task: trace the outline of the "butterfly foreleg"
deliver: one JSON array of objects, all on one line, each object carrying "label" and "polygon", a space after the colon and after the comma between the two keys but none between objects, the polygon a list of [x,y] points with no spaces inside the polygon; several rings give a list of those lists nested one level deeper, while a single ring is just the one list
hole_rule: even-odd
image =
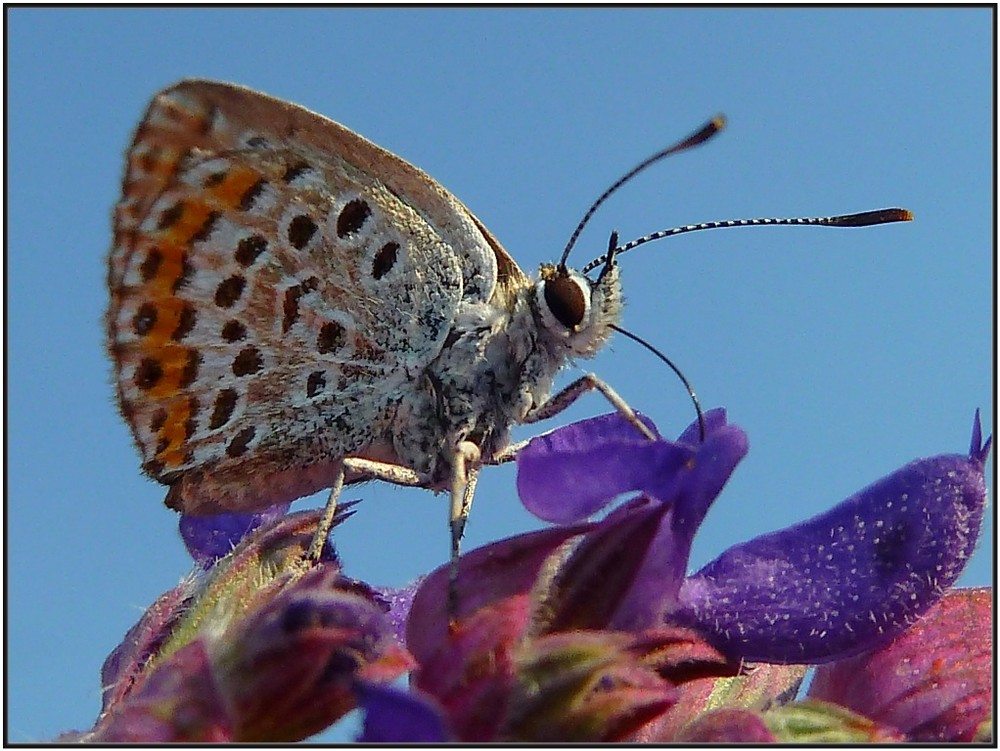
[{"label": "butterfly foreleg", "polygon": [[498,465],[511,462],[516,460],[519,452],[528,445],[529,441],[525,440],[507,446],[496,452],[493,456],[483,460],[482,464],[493,465]]},{"label": "butterfly foreleg", "polygon": [[651,440],[655,440],[655,436],[639,419],[636,413],[612,387],[592,373],[588,373],[550,397],[545,401],[528,411],[521,422],[528,423],[537,422],[554,416],[565,410],[583,394],[595,390],[599,391],[616,409],[638,429],[640,433]]},{"label": "butterfly foreleg", "polygon": [[[634,410],[607,384],[592,374],[588,374],[571,384],[530,411],[521,422],[526,423],[534,423],[556,415],[564,410],[581,395],[591,390],[597,390],[603,394],[617,410],[633,423],[644,436],[652,438],[651,434],[636,416]],[[508,445],[496,452],[493,456],[483,459],[482,465],[498,465],[515,461],[520,451],[528,445],[529,441],[525,440]]]},{"label": "butterfly foreleg", "polygon": [[448,601],[448,611],[451,618],[457,618],[458,596],[457,592],[458,576],[458,564],[460,553],[460,544],[471,508],[478,476],[481,453],[477,445],[463,440],[456,448],[452,463],[450,518],[451,544],[451,554],[449,572]]},{"label": "butterfly foreleg", "polygon": [[347,471],[366,479],[378,479],[398,485],[422,487],[428,484],[428,479],[411,469],[395,464],[360,458],[344,458],[337,474],[324,510],[306,556],[307,563],[317,563],[320,558],[335,517],[338,500],[343,488]]}]

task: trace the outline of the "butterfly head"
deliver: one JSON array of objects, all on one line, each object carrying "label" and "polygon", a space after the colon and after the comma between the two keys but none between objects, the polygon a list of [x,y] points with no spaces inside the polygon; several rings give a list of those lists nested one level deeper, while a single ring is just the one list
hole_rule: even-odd
[{"label": "butterfly head", "polygon": [[615,257],[622,249],[617,246],[618,232],[612,232],[607,254],[585,268],[584,272],[603,264],[599,277],[594,281],[566,265],[570,252],[583,229],[598,208],[610,196],[640,172],[669,155],[703,143],[723,128],[726,119],[719,114],[694,134],[646,159],[615,182],[596,199],[575,228],[557,265],[542,265],[535,291],[536,310],[543,328],[568,350],[567,356],[591,357],[603,346],[618,322],[622,307],[621,287]]},{"label": "butterfly head", "polygon": [[596,281],[568,267],[546,264],[541,267],[538,281],[535,286],[535,300],[542,329],[566,348],[569,357],[590,357],[600,350],[612,332],[612,326],[618,323],[621,313],[623,300],[618,267],[613,261],[607,263]]}]

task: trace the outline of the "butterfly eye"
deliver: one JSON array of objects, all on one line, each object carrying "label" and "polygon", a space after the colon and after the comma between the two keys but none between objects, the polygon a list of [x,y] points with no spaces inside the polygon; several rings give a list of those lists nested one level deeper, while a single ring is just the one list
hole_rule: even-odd
[{"label": "butterfly eye", "polygon": [[588,300],[578,280],[564,274],[560,274],[544,282],[544,293],[545,301],[550,311],[556,320],[571,331],[575,330],[583,321],[586,315],[588,306]]}]

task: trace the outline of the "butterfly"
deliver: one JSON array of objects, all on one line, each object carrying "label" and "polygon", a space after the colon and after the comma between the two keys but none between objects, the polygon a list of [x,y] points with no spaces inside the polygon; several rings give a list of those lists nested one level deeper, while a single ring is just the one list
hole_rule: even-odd
[{"label": "butterfly", "polygon": [[559,263],[542,265],[536,278],[529,278],[477,217],[429,175],[338,123],[290,103],[236,85],[187,79],[155,95],[138,128],[128,154],[109,261],[108,343],[121,411],[131,430],[148,475],[167,486],[166,505],[188,514],[252,511],[331,488],[331,501],[309,556],[318,557],[342,486],[370,478],[450,492],[453,564],[481,466],[512,459],[511,427],[552,417],[587,391],[598,390],[646,436],[653,437],[628,405],[605,382],[588,373],[553,395],[554,376],[569,362],[595,355],[618,327],[623,302],[617,255],[637,245],[672,233],[745,223],[822,223],[849,227],[910,218],[897,209],[819,220],[752,220],[677,228],[619,246],[614,234],[607,253],[584,269],[600,271],[594,279],[566,265],[569,248],[597,206],[632,175],[664,156],[700,144],[723,127],[718,117],[690,137],[646,160],[602,195],[580,223]]}]

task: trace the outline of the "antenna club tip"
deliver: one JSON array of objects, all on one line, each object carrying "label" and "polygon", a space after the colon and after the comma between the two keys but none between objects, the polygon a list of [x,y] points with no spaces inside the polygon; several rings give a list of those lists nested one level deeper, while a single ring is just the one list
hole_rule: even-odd
[{"label": "antenna club tip", "polygon": [[857,213],[830,218],[827,222],[829,226],[840,227],[864,227],[899,222],[912,221],[914,217],[913,213],[907,209],[899,208],[890,208]]},{"label": "antenna club tip", "polygon": [[718,113],[711,119],[710,123],[714,130],[719,131],[725,128],[727,124],[727,117],[722,113]]},{"label": "antenna club tip", "polygon": [[871,216],[879,223],[907,222],[914,220],[914,214],[910,210],[903,208],[893,208],[870,212],[865,213]]}]

